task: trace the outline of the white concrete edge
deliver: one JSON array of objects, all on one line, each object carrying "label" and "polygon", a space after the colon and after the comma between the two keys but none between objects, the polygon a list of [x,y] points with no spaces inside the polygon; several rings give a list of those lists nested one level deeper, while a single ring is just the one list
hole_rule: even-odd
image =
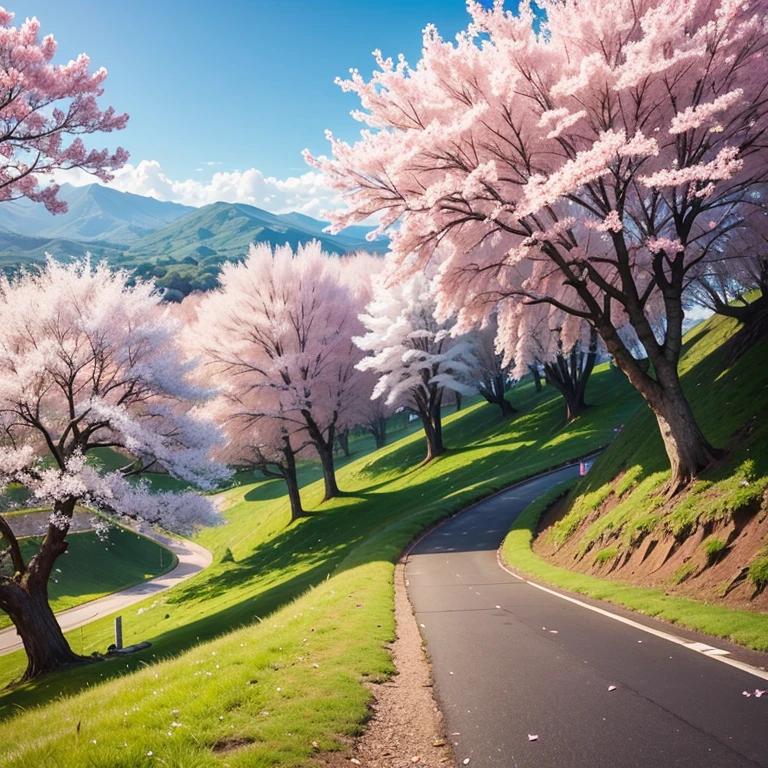
[{"label": "white concrete edge", "polygon": [[500,550],[497,550],[497,562],[502,569],[515,578],[533,587],[576,605],[622,623],[633,628],[701,654],[712,659],[729,665],[763,680],[768,681],[768,671],[759,668],[727,657],[728,651],[684,638],[665,631],[650,627],[641,623],[599,607],[591,605],[585,602],[524,578],[511,570],[503,561]]}]

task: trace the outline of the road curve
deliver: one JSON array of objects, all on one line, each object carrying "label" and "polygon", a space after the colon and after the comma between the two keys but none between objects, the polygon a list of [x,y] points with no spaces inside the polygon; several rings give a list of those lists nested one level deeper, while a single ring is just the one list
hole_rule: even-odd
[{"label": "road curve", "polygon": [[[458,763],[483,768],[684,768],[768,766],[768,696],[743,695],[768,686],[766,680],[708,657],[695,643],[677,644],[543,590],[500,568],[496,552],[515,517],[545,490],[577,473],[573,466],[526,482],[477,504],[429,534],[410,553],[406,568],[407,589],[432,662],[436,695]],[[724,641],[708,639],[715,646],[725,648]],[[766,664],[767,655],[750,658]]]},{"label": "road curve", "polygon": [[[56,614],[57,621],[65,632],[85,625],[98,619],[121,610],[145,599],[163,592],[196,574],[211,564],[212,556],[210,552],[194,542],[172,538],[151,530],[144,530],[143,534],[170,549],[179,559],[176,567],[162,576]],[[13,626],[0,631],[0,656],[23,648],[22,641]]]}]

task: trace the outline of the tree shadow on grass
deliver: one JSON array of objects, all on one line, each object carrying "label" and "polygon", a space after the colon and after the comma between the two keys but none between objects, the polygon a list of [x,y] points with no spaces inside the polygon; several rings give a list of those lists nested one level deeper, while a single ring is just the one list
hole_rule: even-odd
[{"label": "tree shadow on grass", "polygon": [[[178,656],[200,643],[267,616],[333,574],[373,560],[391,560],[406,542],[401,540],[405,527],[409,534],[433,520],[452,514],[503,487],[561,462],[564,455],[578,456],[586,437],[574,431],[556,442],[551,441],[548,433],[532,444],[504,451],[492,450],[462,463],[440,462],[420,469],[421,441],[391,451],[402,459],[417,447],[418,451],[414,465],[406,467],[410,481],[407,486],[396,486],[402,475],[369,485],[324,505],[316,513],[291,525],[235,563],[219,563],[174,589],[156,608],[158,622],[153,626],[154,636],[143,637],[154,644],[148,652],[49,676],[0,697],[0,719],[12,716],[18,707],[26,707],[66,694],[71,694],[158,661]],[[197,613],[212,611],[179,627],[172,626],[174,612],[182,604],[198,604]],[[359,497],[370,500],[377,496],[375,507],[355,503]],[[461,431],[454,422],[455,438],[458,444]],[[471,447],[453,452],[469,453]]]}]

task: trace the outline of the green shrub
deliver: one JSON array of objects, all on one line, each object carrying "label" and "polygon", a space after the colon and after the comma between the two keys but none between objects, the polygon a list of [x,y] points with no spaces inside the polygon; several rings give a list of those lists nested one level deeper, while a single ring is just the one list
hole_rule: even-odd
[{"label": "green shrub", "polygon": [[758,591],[762,591],[768,584],[768,555],[764,555],[759,557],[750,564],[748,572],[748,577]]},{"label": "green shrub", "polygon": [[711,538],[703,542],[703,549],[707,558],[707,565],[710,566],[717,562],[722,555],[727,545],[726,541],[718,538]]},{"label": "green shrub", "polygon": [[603,565],[616,557],[618,553],[618,548],[614,546],[603,548],[603,549],[596,553],[594,560],[595,564]]},{"label": "green shrub", "polygon": [[676,570],[672,575],[670,580],[672,584],[680,584],[691,576],[696,571],[696,567],[693,561],[689,561]]},{"label": "green shrub", "polygon": [[234,555],[229,547],[227,547],[224,552],[221,558],[220,562],[225,563],[234,563],[235,561]]}]

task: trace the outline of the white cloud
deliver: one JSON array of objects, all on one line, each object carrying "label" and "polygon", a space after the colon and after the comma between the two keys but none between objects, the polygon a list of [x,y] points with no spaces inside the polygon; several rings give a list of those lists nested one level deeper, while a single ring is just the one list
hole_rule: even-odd
[{"label": "white cloud", "polygon": [[[274,213],[300,212],[320,219],[323,211],[337,207],[341,204],[338,193],[328,188],[324,183],[322,175],[313,171],[284,179],[267,176],[257,169],[253,168],[243,171],[215,172],[209,181],[191,179],[173,180],[166,175],[159,162],[152,160],[143,160],[135,166],[128,164],[115,173],[115,178],[109,183],[110,187],[118,190],[198,207],[217,202],[242,203],[262,208]],[[59,183],[65,182],[78,186],[94,183],[94,178],[88,174],[72,171],[56,175]]]}]

